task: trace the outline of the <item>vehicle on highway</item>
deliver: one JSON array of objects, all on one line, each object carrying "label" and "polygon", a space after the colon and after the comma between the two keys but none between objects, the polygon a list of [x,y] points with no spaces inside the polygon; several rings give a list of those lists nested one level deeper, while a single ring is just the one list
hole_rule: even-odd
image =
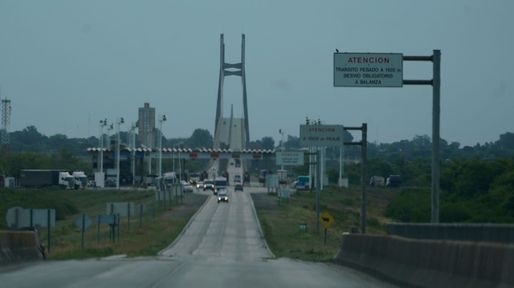
[{"label": "vehicle on highway", "polygon": [[182,180],[181,182],[182,188],[184,193],[192,193],[193,191],[194,190],[192,185],[186,181]]},{"label": "vehicle on highway", "polygon": [[372,186],[377,187],[381,187],[385,186],[385,178],[381,176],[373,176],[370,178],[369,185]]},{"label": "vehicle on highway", "polygon": [[174,172],[165,172],[162,177],[165,184],[166,183],[168,185],[172,185],[176,183],[178,179],[176,173]]},{"label": "vehicle on highway", "polygon": [[58,186],[67,189],[72,189],[75,184],[75,180],[73,176],[68,172],[59,170],[39,169],[22,169],[20,173],[19,184],[21,187],[32,188],[38,188],[45,187]]},{"label": "vehicle on highway", "polygon": [[243,186],[240,184],[236,184],[234,188],[234,191],[238,192],[237,191],[243,192]]},{"label": "vehicle on highway", "polygon": [[295,181],[294,182],[294,188],[297,190],[308,190],[310,187],[310,177],[308,176],[298,176],[297,180]]},{"label": "vehicle on highway", "polygon": [[235,175],[234,178],[234,183],[241,183],[241,175]]},{"label": "vehicle on highway", "polygon": [[265,183],[266,175],[267,175],[269,171],[266,169],[262,169],[259,174],[259,182],[264,184]]},{"label": "vehicle on highway", "polygon": [[210,190],[214,192],[215,190],[215,186],[213,181],[211,180],[205,180],[203,183],[203,191],[205,191]]},{"label": "vehicle on highway", "polygon": [[192,184],[190,185],[196,186],[197,184],[200,180],[200,178],[201,178],[199,173],[192,173],[191,175],[190,173],[189,182]]},{"label": "vehicle on highway", "polygon": [[198,189],[203,189],[204,185],[203,181],[198,181],[197,180],[196,185],[193,185]]},{"label": "vehicle on highway", "polygon": [[227,178],[225,177],[216,177],[215,180],[214,184],[216,189],[218,190],[221,189],[226,189],[227,185],[228,185]]},{"label": "vehicle on highway", "polygon": [[218,192],[217,196],[218,200],[218,203],[223,202],[229,202],[228,193],[226,189],[219,189]]},{"label": "vehicle on highway", "polygon": [[105,179],[105,181],[104,186],[107,187],[116,187],[116,179],[111,177],[109,177]]}]

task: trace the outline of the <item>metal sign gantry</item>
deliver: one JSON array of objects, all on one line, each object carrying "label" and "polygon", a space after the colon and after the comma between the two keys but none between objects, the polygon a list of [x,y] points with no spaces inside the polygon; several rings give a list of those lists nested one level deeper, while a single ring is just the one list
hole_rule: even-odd
[{"label": "metal sign gantry", "polygon": [[[431,188],[431,223],[439,223],[440,207],[440,85],[441,87],[440,72],[441,54],[440,50],[433,50],[433,54],[429,56],[405,56],[397,53],[340,53],[338,52],[334,53],[334,87],[401,87],[396,81],[394,85],[387,81],[390,78],[401,77],[401,85],[429,85],[433,87],[432,122],[432,160],[431,167],[432,171]],[[409,80],[403,79],[403,71],[398,71],[399,64],[393,65],[389,64],[399,63],[399,61],[388,59],[388,57],[397,57],[401,55],[402,65],[404,61],[412,61],[433,62],[433,75],[431,80]],[[361,84],[360,80],[356,82],[347,81],[350,79],[376,79],[385,81],[377,81],[373,82],[365,81]],[[340,59],[350,59],[348,55],[352,56],[351,61],[347,60],[345,67],[345,62]],[[391,69],[389,72],[385,69]]]}]

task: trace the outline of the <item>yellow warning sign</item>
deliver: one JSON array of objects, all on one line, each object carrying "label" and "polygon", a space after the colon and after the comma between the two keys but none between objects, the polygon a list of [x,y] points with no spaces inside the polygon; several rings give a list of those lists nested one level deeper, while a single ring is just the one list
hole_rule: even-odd
[{"label": "yellow warning sign", "polygon": [[329,229],[334,222],[334,218],[329,213],[325,211],[320,214],[320,221],[322,225],[325,229]]}]

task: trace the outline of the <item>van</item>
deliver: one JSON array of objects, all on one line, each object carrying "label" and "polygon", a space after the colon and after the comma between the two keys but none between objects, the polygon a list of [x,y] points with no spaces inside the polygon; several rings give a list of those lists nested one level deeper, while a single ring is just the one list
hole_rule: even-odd
[{"label": "van", "polygon": [[300,190],[309,190],[310,188],[310,177],[308,176],[298,176],[296,181],[294,185],[295,189]]}]

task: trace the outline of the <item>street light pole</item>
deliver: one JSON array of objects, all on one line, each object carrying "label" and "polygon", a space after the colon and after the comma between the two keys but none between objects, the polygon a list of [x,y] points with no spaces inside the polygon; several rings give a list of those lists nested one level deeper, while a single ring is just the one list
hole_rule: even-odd
[{"label": "street light pole", "polygon": [[[284,143],[284,131],[281,129],[279,129],[279,133],[281,136],[281,143],[280,147],[283,152],[285,150]],[[284,165],[281,165],[281,170],[284,170]]]},{"label": "street light pole", "polygon": [[116,128],[117,130],[116,153],[116,189],[119,189],[120,179],[120,125],[124,123],[124,121],[123,117],[119,117],[116,123],[117,124]]},{"label": "street light pole", "polygon": [[343,187],[343,178],[344,160],[343,154],[344,152],[344,145],[341,145],[340,149],[339,150],[339,172],[338,185],[339,187]]},{"label": "street light pole", "polygon": [[137,126],[136,127],[135,123],[132,123],[130,131],[130,139],[129,139],[131,151],[131,166],[132,182],[132,186],[135,186],[135,148],[136,144],[135,137],[135,130]]},{"label": "street light pole", "polygon": [[103,156],[104,142],[103,144],[104,136],[103,129],[106,125],[107,127],[107,119],[103,119],[105,120],[100,120],[99,125],[100,130],[99,141],[99,148],[100,148],[97,166],[98,166],[98,172],[103,172]]},{"label": "street light pole", "polygon": [[159,146],[159,150],[158,169],[158,176],[161,177],[162,177],[162,134],[162,123],[166,121],[167,120],[165,115],[161,115],[158,120],[159,120],[159,137],[158,142]]}]

